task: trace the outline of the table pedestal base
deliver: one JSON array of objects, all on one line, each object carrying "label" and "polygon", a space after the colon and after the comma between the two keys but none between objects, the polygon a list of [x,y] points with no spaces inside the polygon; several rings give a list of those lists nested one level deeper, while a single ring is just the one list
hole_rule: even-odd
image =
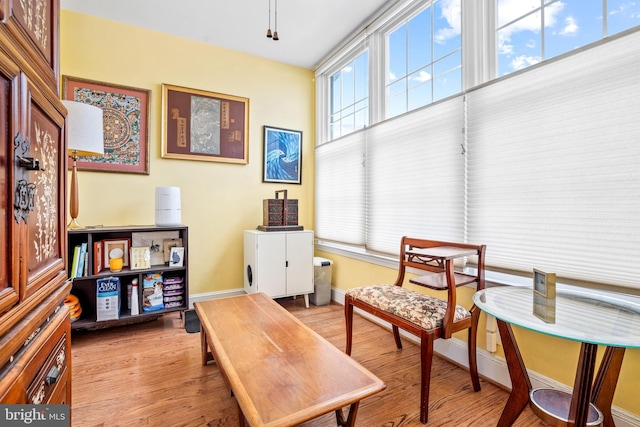
[{"label": "table pedestal base", "polygon": [[[565,422],[556,425],[562,425],[582,427],[588,425],[590,409],[595,405],[602,413],[604,419],[602,426],[611,427],[615,426],[611,413],[611,405],[624,354],[625,348],[611,347],[607,348],[594,382],[593,379],[597,349],[597,345],[588,343],[582,343],[575,381]],[[498,423],[499,427],[511,426],[531,400],[530,395],[532,387],[529,377],[511,328],[509,324],[497,318],[497,323],[501,338],[512,385],[512,391]],[[533,411],[537,410],[534,404]]]},{"label": "table pedestal base", "polygon": [[[555,426],[566,426],[569,422],[569,411],[572,395],[563,391],[539,388],[535,389],[530,392],[530,406],[535,414],[544,421],[549,424]],[[586,423],[586,427],[601,426],[604,418],[601,412],[594,405],[590,403]]]}]

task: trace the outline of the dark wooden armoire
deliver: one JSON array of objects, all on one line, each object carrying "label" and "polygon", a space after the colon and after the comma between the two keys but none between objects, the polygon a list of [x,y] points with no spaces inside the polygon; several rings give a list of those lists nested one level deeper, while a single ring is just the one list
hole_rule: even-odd
[{"label": "dark wooden armoire", "polygon": [[70,323],[68,310],[64,305],[64,300],[71,287],[66,270],[67,243],[65,197],[67,160],[64,133],[65,110],[59,97],[59,0],[0,0],[0,228],[0,384],[0,403],[31,403],[40,404],[71,403]]}]

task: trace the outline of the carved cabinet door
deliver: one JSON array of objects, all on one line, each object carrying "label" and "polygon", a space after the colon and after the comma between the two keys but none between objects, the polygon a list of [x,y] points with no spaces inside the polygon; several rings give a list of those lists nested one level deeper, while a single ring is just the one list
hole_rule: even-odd
[{"label": "carved cabinet door", "polygon": [[14,137],[18,131],[19,124],[17,111],[12,108],[15,101],[19,100],[19,81],[20,73],[16,64],[11,61],[0,51],[0,228],[0,313],[5,312],[9,308],[17,303],[19,299],[19,257],[17,240],[18,236],[18,224],[14,216],[13,200],[16,188],[13,169],[14,159]]},{"label": "carved cabinet door", "polygon": [[[69,312],[62,304],[71,287],[66,275],[66,211],[65,207],[66,151],[64,136],[64,108],[59,98],[58,46],[59,0],[0,0],[0,367],[0,403],[27,403],[27,392],[40,395],[40,384],[44,384],[54,362],[63,354],[67,361],[70,356],[70,329]],[[70,403],[70,364],[52,386],[53,390],[47,398],[48,403]],[[64,348],[53,347],[59,342],[64,342]]]},{"label": "carved cabinet door", "polygon": [[42,286],[47,285],[52,289],[57,287],[66,280],[65,255],[66,228],[65,196],[66,152],[64,148],[64,117],[36,86],[26,80],[24,86],[26,90],[25,100],[27,121],[24,125],[30,148],[30,156],[35,163],[28,165],[28,212],[24,224],[24,239],[21,277],[26,278],[26,297],[39,290]]},{"label": "carved cabinet door", "polygon": [[30,64],[41,78],[52,88],[58,91],[59,59],[58,51],[59,0],[0,0],[0,8],[3,3],[8,3],[8,11],[5,23],[7,28],[25,53],[24,57]]}]

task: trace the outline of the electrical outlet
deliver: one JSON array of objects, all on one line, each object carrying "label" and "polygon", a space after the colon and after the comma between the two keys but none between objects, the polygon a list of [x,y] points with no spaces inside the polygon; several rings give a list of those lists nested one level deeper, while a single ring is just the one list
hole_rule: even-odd
[{"label": "electrical outlet", "polygon": [[487,332],[486,337],[486,347],[487,351],[493,353],[497,351],[497,342],[499,338],[498,334],[495,332]]},{"label": "electrical outlet", "polygon": [[496,332],[497,330],[497,322],[495,317],[490,315],[487,315],[486,326],[486,330],[489,332]]}]

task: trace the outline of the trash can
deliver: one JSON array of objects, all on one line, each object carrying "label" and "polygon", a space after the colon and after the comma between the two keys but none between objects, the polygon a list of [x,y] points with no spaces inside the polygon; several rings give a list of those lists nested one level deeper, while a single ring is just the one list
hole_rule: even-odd
[{"label": "trash can", "polygon": [[314,293],[309,294],[309,301],[316,306],[326,305],[330,304],[331,298],[331,287],[332,265],[332,261],[328,259],[320,257],[313,257],[314,265]]}]

